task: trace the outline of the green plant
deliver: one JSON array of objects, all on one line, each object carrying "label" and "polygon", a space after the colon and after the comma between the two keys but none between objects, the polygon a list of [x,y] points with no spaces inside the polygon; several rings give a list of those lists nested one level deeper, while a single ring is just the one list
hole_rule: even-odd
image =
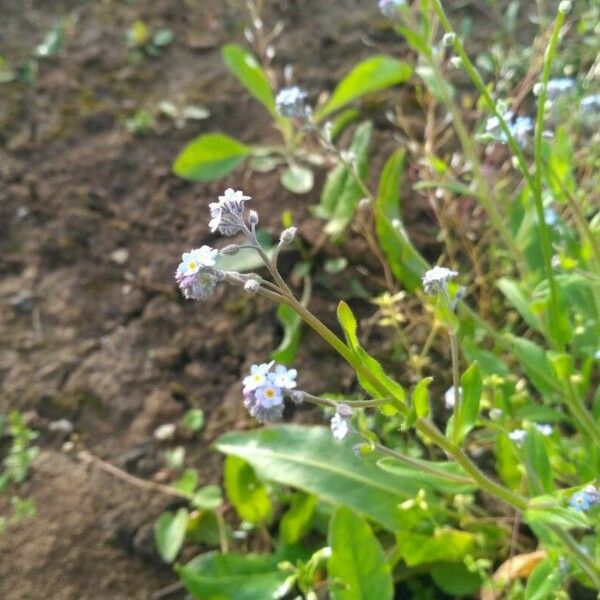
[{"label": "green plant", "polygon": [[[177,569],[190,593],[201,599],[212,590],[226,598],[283,598],[296,592],[315,599],[327,591],[333,599],[393,598],[395,586],[420,587],[425,573],[440,590],[457,597],[502,590],[510,597],[552,598],[577,584],[600,591],[600,559],[598,555],[600,442],[600,386],[598,376],[600,309],[600,220],[592,196],[598,181],[587,166],[599,156],[583,136],[588,118],[579,86],[560,85],[550,77],[571,6],[564,1],[542,37],[544,50],[529,80],[536,119],[515,114],[506,88],[484,80],[439,0],[421,0],[412,7],[398,0],[379,3],[413,51],[425,110],[431,120],[422,145],[411,136],[400,109],[394,122],[410,141],[387,159],[374,193],[367,180],[371,124],[359,123],[346,150],[336,146],[336,131],[351,119],[347,112],[330,123],[324,121],[361,96],[400,81],[398,64],[383,56],[367,60],[351,70],[324,104],[309,110],[303,91],[292,87],[276,103],[267,72],[240,47],[227,47],[224,55],[232,71],[268,109],[285,142],[281,150],[259,150],[271,158],[280,151],[287,162],[281,182],[291,188],[288,174],[311,135],[318,140],[324,156],[335,157],[315,213],[327,220],[324,233],[335,240],[354,222],[379,260],[390,295],[377,300],[380,312],[397,336],[398,354],[415,372],[392,376],[363,345],[358,320],[347,302],[338,302],[338,334],[308,309],[309,296],[299,300],[278,267],[278,254],[300,241],[288,216],[278,244],[264,243],[257,214],[244,208],[249,196],[229,188],[210,208],[211,230],[236,239],[220,251],[205,246],[184,254],[175,277],[186,299],[201,300],[223,281],[275,302],[295,328],[301,320],[321,336],[354,371],[361,391],[345,399],[337,389],[321,397],[296,388],[296,370],[269,363],[254,365],[243,383],[244,405],[262,423],[281,418],[285,401],[318,406],[331,418],[331,428],[280,425],[222,435],[215,446],[226,455],[225,492],[247,530],[267,540],[273,554],[230,553],[221,536],[221,554],[208,553]],[[444,262],[454,267],[431,266],[412,241],[403,222],[400,191],[409,152],[420,167],[420,182],[413,187],[426,195],[439,222]],[[174,171],[198,181],[224,176],[258,151],[218,133],[194,140],[177,159]],[[476,94],[477,119],[469,123],[452,80],[456,72],[468,78]],[[480,228],[448,218],[448,207],[461,201],[487,216]],[[555,123],[562,86],[581,106],[574,118]],[[393,312],[398,303],[429,331],[416,349],[417,333]],[[184,539],[178,514],[167,519],[180,546]],[[440,384],[450,385],[442,413],[436,400]],[[430,356],[434,347],[443,360],[435,369]],[[517,557],[527,568],[514,569]]]}]

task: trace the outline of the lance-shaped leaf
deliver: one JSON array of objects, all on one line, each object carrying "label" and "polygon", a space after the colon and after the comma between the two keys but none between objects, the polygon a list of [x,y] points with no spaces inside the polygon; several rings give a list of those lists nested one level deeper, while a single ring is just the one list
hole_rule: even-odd
[{"label": "lance-shaped leaf", "polygon": [[215,133],[202,135],[189,142],[176,159],[173,166],[173,171],[182,178],[193,181],[209,181],[218,179],[228,174],[241,164],[251,151],[251,148],[224,134]]},{"label": "lance-shaped leaf", "polygon": [[217,439],[216,448],[224,453],[239,456],[252,465],[261,477],[311,493],[334,505],[346,506],[380,524],[392,532],[400,526],[403,519],[397,505],[418,493],[420,486],[378,468],[376,456],[356,457],[352,449],[357,440],[349,438],[341,442],[335,441],[330,430],[322,427],[306,427],[290,425],[271,427],[253,431],[228,433]]},{"label": "lance-shaped leaf", "polygon": [[409,79],[412,74],[412,67],[406,63],[385,55],[377,55],[363,61],[357,65],[339,82],[330,99],[317,113],[316,118],[320,120],[351,102],[367,94],[381,90],[403,82]]},{"label": "lance-shaped leaf", "polygon": [[460,399],[458,415],[457,438],[454,442],[459,443],[473,427],[477,419],[483,388],[483,382],[478,363],[474,362],[465,372],[460,379]]},{"label": "lance-shaped leaf", "polygon": [[347,508],[341,507],[336,510],[331,519],[328,534],[328,542],[332,552],[328,565],[328,576],[331,581],[330,588],[332,600],[391,600],[393,596],[393,585],[390,567],[387,562],[382,548],[367,522]]},{"label": "lance-shaped leaf", "polygon": [[404,171],[405,151],[401,149],[393,153],[385,165],[380,177],[379,188],[374,210],[376,231],[380,245],[387,259],[393,274],[409,291],[413,291],[421,285],[421,278],[423,274],[429,267],[427,262],[414,247],[403,225],[400,208],[400,187]]},{"label": "lance-shaped leaf", "polygon": [[278,117],[277,113],[274,96],[266,74],[253,54],[236,44],[229,44],[223,47],[222,52],[223,59],[226,65],[229,69],[252,95],[265,106],[272,115]]}]

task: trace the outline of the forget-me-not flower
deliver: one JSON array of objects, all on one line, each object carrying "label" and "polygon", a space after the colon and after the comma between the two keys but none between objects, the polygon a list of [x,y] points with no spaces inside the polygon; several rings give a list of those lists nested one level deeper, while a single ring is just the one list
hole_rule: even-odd
[{"label": "forget-me-not flower", "polygon": [[244,390],[253,391],[262,386],[268,383],[267,376],[272,365],[272,363],[264,363],[260,364],[251,365],[250,374],[243,379]]},{"label": "forget-me-not flower", "polygon": [[569,506],[578,512],[584,512],[600,504],[600,494],[594,485],[590,484],[572,495],[569,501]]},{"label": "forget-me-not flower", "polygon": [[430,295],[434,295],[439,292],[444,293],[447,291],[447,286],[448,282],[458,276],[458,272],[449,269],[445,267],[435,266],[424,274],[422,281],[423,287],[426,293]]},{"label": "forget-me-not flower", "polygon": [[304,118],[307,114],[305,100],[308,95],[306,91],[296,86],[281,88],[276,97],[276,104],[278,112],[283,116],[289,118]]},{"label": "forget-me-not flower", "polygon": [[297,373],[297,369],[288,369],[282,365],[277,365],[273,372],[269,373],[268,378],[270,382],[283,389],[290,390],[296,387],[297,384],[295,380]]},{"label": "forget-me-not flower", "polygon": [[218,231],[225,235],[233,235],[244,228],[244,214],[243,214],[245,202],[251,198],[245,195],[243,191],[235,191],[231,188],[227,188],[222,195],[218,197],[219,202],[214,202],[209,204],[211,219],[209,223],[210,230],[213,232]]}]

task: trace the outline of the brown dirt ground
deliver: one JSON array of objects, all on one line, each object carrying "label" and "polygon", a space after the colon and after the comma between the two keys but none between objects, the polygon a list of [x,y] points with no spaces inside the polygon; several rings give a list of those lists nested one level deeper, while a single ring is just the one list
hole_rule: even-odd
[{"label": "brown dirt ground", "polygon": [[[239,377],[251,362],[263,360],[280,338],[272,306],[223,287],[204,305],[183,302],[173,286],[173,272],[182,249],[217,241],[208,231],[206,205],[228,184],[249,191],[264,223],[276,232],[282,208],[291,208],[305,237],[315,239],[321,225],[308,217],[307,207],[316,201],[316,192],[299,199],[282,190],[275,174],[252,176],[242,172],[218,184],[192,185],[170,174],[171,161],[186,141],[202,131],[221,130],[251,143],[270,137],[267,115],[224,70],[218,48],[227,41],[243,39],[243,3],[200,0],[90,1],[2,0],[0,27],[0,52],[11,65],[20,63],[58,20],[68,18],[67,42],[57,56],[41,62],[38,82],[33,88],[15,84],[0,86],[0,392],[3,410],[21,408],[40,433],[41,454],[21,492],[36,499],[37,515],[0,535],[0,597],[5,600],[142,600],[176,579],[169,568],[161,564],[153,550],[152,524],[170,500],[133,487],[80,463],[75,453],[62,450],[63,439],[47,430],[49,421],[66,417],[75,424],[76,448],[84,448],[140,477],[151,478],[162,472],[161,447],[151,436],[157,425],[176,420],[191,406],[203,408],[208,420],[200,442],[183,439],[189,464],[198,468],[204,482],[219,481],[220,458],[209,449],[217,434],[234,427],[253,427],[239,400]],[[274,65],[295,64],[300,81],[313,90],[328,89],[353,62],[391,44],[380,30],[375,8],[356,1],[270,1],[268,23],[281,19],[286,27]],[[212,117],[177,130],[163,120],[151,134],[137,138],[126,131],[123,120],[140,107],[154,107],[162,98],[209,106]],[[307,334],[298,362],[303,373],[311,373],[311,390],[348,388],[353,382],[319,340]],[[137,17],[154,27],[169,26],[177,37],[163,55],[133,65],[123,36]],[[314,307],[331,321],[335,298],[318,285]],[[127,249],[127,262],[118,265],[110,256],[117,249]],[[358,257],[363,249],[357,244],[350,249]],[[0,512],[7,508],[7,498],[1,498]],[[373,34],[366,44],[365,27]]]}]

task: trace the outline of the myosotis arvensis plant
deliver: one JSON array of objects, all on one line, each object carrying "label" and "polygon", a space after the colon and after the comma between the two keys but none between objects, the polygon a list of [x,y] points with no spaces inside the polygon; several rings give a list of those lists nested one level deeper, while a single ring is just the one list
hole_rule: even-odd
[{"label": "myosotis arvensis plant", "polygon": [[[560,189],[574,215],[579,230],[591,249],[591,266],[600,261],[597,238],[577,198],[547,161],[546,116],[562,95],[574,93],[572,79],[551,77],[551,69],[569,5],[563,2],[550,32],[540,80],[536,86],[537,112],[535,118],[513,112],[506,102],[498,101],[473,64],[438,0],[420,3],[420,12],[401,1],[381,1],[378,5],[431,70],[439,97],[450,115],[472,179],[471,190],[488,215],[494,231],[512,261],[516,273],[546,291],[536,315],[525,314],[550,347],[549,353],[529,340],[506,336],[476,314],[465,299],[468,293],[456,282],[463,279],[457,271],[439,266],[429,269],[421,256],[423,294],[439,328],[449,337],[452,386],[445,395],[446,408],[452,412],[445,434],[433,423],[427,393],[430,377],[420,381],[409,396],[360,345],[356,332],[356,321],[348,305],[340,303],[337,314],[345,340],[329,329],[297,298],[276,264],[280,251],[296,239],[296,228],[287,228],[274,248],[263,247],[257,234],[258,214],[245,208],[250,196],[229,188],[211,207],[210,229],[228,236],[241,236],[242,241],[217,250],[205,246],[185,254],[175,276],[186,298],[199,300],[208,296],[219,282],[227,282],[291,308],[352,366],[369,398],[355,399],[316,396],[297,388],[295,369],[271,362],[254,365],[243,381],[243,401],[250,414],[263,423],[281,419],[286,399],[293,404],[311,403],[333,412],[331,430],[334,440],[356,439],[355,450],[358,455],[379,454],[454,485],[473,485],[512,508],[529,524],[554,560],[568,555],[576,575],[583,574],[585,584],[600,588],[600,571],[588,535],[577,539],[571,532],[579,527],[590,531],[595,521],[588,518],[600,501],[596,486],[588,482],[598,476],[595,449],[600,441],[600,426],[585,402],[584,376],[589,380],[589,368],[577,370],[575,354],[568,355],[572,336],[558,258],[550,235],[561,219],[547,198],[547,188]],[[567,428],[544,420],[547,413],[555,420],[557,412],[541,412],[539,417],[518,416],[509,401],[495,403],[484,418],[489,386],[497,395],[502,386],[484,379],[480,367],[460,351],[466,319],[483,332],[501,349],[525,362],[525,371],[547,393],[552,407],[564,403],[572,417]],[[499,196],[483,170],[478,143],[486,137],[509,148],[513,165],[522,177],[520,188],[530,194],[536,217],[542,260],[541,273],[527,260],[500,207]],[[281,89],[275,99],[278,123],[285,126],[286,138],[291,145],[314,133],[327,154],[333,155],[355,181],[364,196],[366,210],[373,206],[376,195],[371,193],[353,154],[336,148],[329,123],[325,123],[306,105],[307,93],[297,86]],[[457,54],[448,63],[467,72],[489,113],[482,138],[472,135],[444,74],[444,51],[451,48]],[[364,408],[388,417],[393,411],[403,431],[415,429],[418,439],[438,447],[437,461],[425,461],[381,443],[366,420]],[[469,438],[486,440],[486,435],[496,436],[500,449],[505,440],[522,476],[521,484],[507,485],[511,469],[501,464],[503,485],[481,469]],[[219,269],[218,254],[231,255],[246,249],[258,253],[270,277]],[[592,443],[589,469],[567,469],[563,463]],[[402,504],[403,508],[428,505],[424,495]],[[581,102],[581,109],[593,110],[594,95]],[[440,45],[435,44],[437,24],[446,32]],[[515,387],[517,394],[526,393],[526,383],[520,379]],[[598,308],[598,283],[592,283],[592,291]],[[577,434],[560,439],[574,425]],[[546,446],[552,445],[552,461],[547,456]],[[465,358],[470,365],[461,373]],[[559,481],[564,489],[556,490]]]}]

